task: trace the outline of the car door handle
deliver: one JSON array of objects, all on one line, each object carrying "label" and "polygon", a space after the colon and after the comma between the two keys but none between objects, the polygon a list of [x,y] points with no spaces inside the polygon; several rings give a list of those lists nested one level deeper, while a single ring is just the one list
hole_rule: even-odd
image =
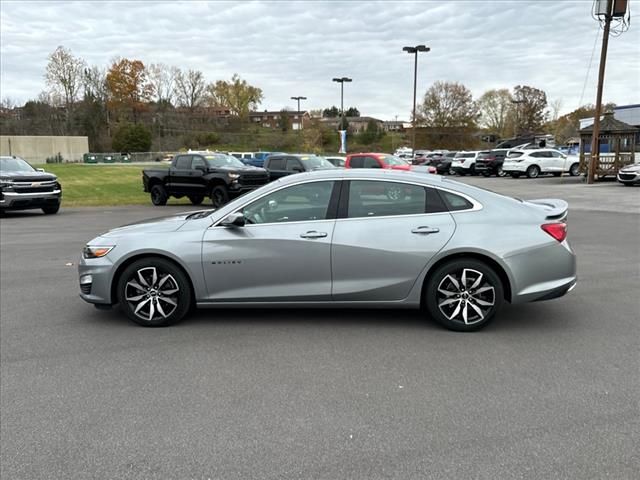
[{"label": "car door handle", "polygon": [[301,234],[300,237],[309,239],[322,238],[327,237],[327,232],[309,231],[308,232]]},{"label": "car door handle", "polygon": [[429,234],[438,233],[440,228],[424,226],[420,226],[412,229],[411,232],[415,234]]}]

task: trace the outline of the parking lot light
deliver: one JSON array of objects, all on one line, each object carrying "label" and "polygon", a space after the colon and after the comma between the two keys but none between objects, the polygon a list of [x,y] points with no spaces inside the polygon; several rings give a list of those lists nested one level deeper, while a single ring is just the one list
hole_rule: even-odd
[{"label": "parking lot light", "polygon": [[409,46],[405,46],[402,50],[410,54],[414,54],[414,78],[413,101],[412,128],[412,149],[414,153],[416,149],[416,104],[417,82],[417,60],[419,52],[425,52],[425,53],[430,51],[430,47],[426,47],[425,45],[418,45],[413,47]]}]

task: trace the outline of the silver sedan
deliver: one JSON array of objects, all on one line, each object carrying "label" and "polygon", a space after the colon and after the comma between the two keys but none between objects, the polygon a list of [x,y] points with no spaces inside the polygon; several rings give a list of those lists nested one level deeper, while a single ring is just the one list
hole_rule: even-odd
[{"label": "silver sedan", "polygon": [[576,284],[576,258],[566,239],[567,202],[552,199],[522,201],[434,175],[371,169],[344,170],[296,174],[268,184],[231,202],[220,209],[186,213],[117,228],[89,241],[84,250],[79,267],[81,298],[101,308],[118,304],[131,320],[143,326],[166,326],[181,320],[192,307],[347,307],[422,308],[433,319],[451,330],[468,331],[482,328],[493,318],[505,301],[513,304],[557,298],[567,294]]}]

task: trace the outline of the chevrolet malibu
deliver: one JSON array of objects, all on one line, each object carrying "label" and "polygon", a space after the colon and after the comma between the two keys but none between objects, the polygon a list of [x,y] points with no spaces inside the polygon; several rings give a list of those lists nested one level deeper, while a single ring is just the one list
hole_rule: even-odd
[{"label": "chevrolet malibu", "polygon": [[179,321],[194,307],[312,307],[421,308],[433,319],[451,330],[470,331],[484,327],[496,314],[504,302],[516,304],[562,297],[576,285],[576,258],[566,238],[567,202],[551,199],[521,201],[434,175],[379,169],[343,169],[311,172],[284,177],[245,195],[216,210],[197,211],[116,228],[88,242],[79,265],[80,297],[102,309],[117,304],[132,321],[145,326],[166,326]]}]

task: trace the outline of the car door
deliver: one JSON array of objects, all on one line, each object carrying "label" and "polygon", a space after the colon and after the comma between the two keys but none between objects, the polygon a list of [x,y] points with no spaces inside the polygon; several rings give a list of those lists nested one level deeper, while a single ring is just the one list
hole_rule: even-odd
[{"label": "car door", "polygon": [[430,259],[446,245],[455,230],[454,220],[435,189],[410,183],[373,180],[353,180],[344,183],[340,204],[340,215],[335,225],[331,256],[333,279],[332,297],[336,301],[393,301],[405,298]]},{"label": "car door", "polygon": [[251,202],[238,210],[244,214],[246,225],[241,227],[225,227],[218,224],[208,229],[203,237],[202,260],[209,301],[331,301],[331,244],[335,222],[339,182],[326,180],[308,182],[287,186]]},{"label": "car door", "polygon": [[276,180],[280,178],[289,174],[286,170],[285,166],[286,164],[286,159],[283,157],[277,156],[279,157],[270,157],[267,161],[267,167],[266,167],[269,172],[271,180]]},{"label": "car door", "polygon": [[569,167],[565,165],[566,161],[566,157],[561,152],[557,151],[548,151],[551,157],[552,167],[554,172],[564,172],[568,171]]},{"label": "car door", "polygon": [[205,176],[207,165],[206,161],[203,156],[197,155],[192,155],[190,184],[188,188],[189,194],[198,196],[207,194],[207,182]]},{"label": "car door", "polygon": [[170,168],[170,181],[169,185],[171,193],[180,195],[184,195],[190,193],[191,171],[192,155],[180,155],[176,157],[175,165]]}]

